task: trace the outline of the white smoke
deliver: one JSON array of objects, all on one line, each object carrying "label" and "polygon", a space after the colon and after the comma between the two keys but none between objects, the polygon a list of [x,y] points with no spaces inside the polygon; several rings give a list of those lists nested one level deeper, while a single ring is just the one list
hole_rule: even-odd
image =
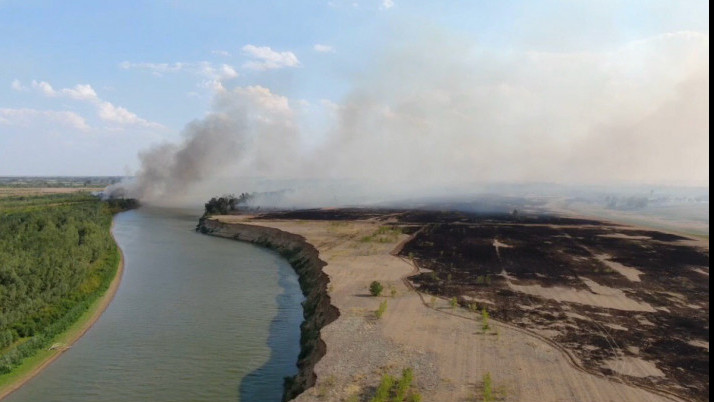
[{"label": "white smoke", "polygon": [[217,89],[211,114],[185,126],[183,143],[160,145],[141,154],[141,165],[134,182],[116,187],[148,202],[185,197],[203,199],[225,192],[291,189],[283,194],[294,205],[331,205],[364,201],[368,192],[375,198],[472,188],[478,184],[498,182],[603,183],[651,183],[708,184],[709,35],[689,32],[672,33],[634,42],[613,51],[569,53],[493,53],[437,32],[420,32],[408,43],[382,49],[375,57],[376,63],[353,82],[353,89],[347,97],[325,109],[334,117],[326,132],[311,137],[324,138],[317,146],[306,146],[305,115],[289,99],[261,86]]}]

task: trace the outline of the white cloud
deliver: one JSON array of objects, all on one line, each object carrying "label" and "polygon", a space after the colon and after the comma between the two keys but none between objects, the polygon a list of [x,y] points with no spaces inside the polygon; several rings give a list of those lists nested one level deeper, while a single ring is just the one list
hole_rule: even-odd
[{"label": "white cloud", "polygon": [[21,82],[17,79],[14,79],[11,84],[11,88],[16,91],[23,91],[27,90],[27,88],[23,86]]},{"label": "white cloud", "polygon": [[321,98],[320,103],[323,107],[331,112],[336,112],[340,110],[341,106],[338,104],[328,99],[322,99]]},{"label": "white cloud", "polygon": [[219,73],[219,77],[223,79],[228,79],[237,77],[238,75],[237,71],[231,66],[226,64],[222,64],[219,68],[218,71]]},{"label": "white cloud", "polygon": [[160,124],[148,121],[139,117],[135,114],[122,107],[116,106],[109,102],[104,101],[100,101],[97,105],[99,117],[105,121],[122,125],[132,125],[153,128],[162,128]]},{"label": "white cloud", "polygon": [[389,9],[393,7],[394,7],[395,4],[393,0],[382,0],[382,2],[380,8],[383,9]]},{"label": "white cloud", "polygon": [[290,115],[293,113],[289,105],[288,98],[271,92],[270,89],[257,85],[256,86],[238,87],[233,90],[234,94],[238,94],[246,99],[250,99],[255,104],[260,106],[265,111],[277,114]]},{"label": "white cloud", "polygon": [[281,52],[277,52],[266,46],[259,47],[248,44],[243,47],[242,49],[245,54],[255,60],[247,62],[243,65],[245,68],[262,71],[272,69],[278,69],[286,67],[296,67],[300,65],[300,63],[297,57],[294,53],[289,51]]},{"label": "white cloud", "polygon": [[315,44],[313,47],[313,51],[314,50],[321,53],[334,53],[335,51],[333,47],[328,45],[319,44]]},{"label": "white cloud", "polygon": [[201,88],[209,89],[213,92],[220,92],[225,91],[225,88],[220,80],[206,80],[197,85]]},{"label": "white cloud", "polygon": [[127,61],[125,61],[119,64],[120,68],[125,69],[141,69],[148,70],[158,76],[162,76],[164,73],[180,71],[182,67],[183,63],[175,63],[171,64],[167,63],[156,63],[142,62],[134,63]]},{"label": "white cloud", "polygon": [[53,123],[58,124],[83,131],[88,131],[90,127],[83,117],[74,112],[68,111],[63,111],[41,110],[26,108],[15,109],[9,108],[0,108],[0,123],[9,125],[24,126],[28,126],[33,124],[40,120],[44,120]]},{"label": "white cloud", "polygon": [[[114,105],[110,102],[101,99],[91,85],[87,84],[78,84],[71,88],[64,88],[56,91],[49,82],[32,80],[32,87],[38,90],[47,97],[65,97],[76,100],[89,102],[95,106],[99,117],[106,122],[117,124],[124,126],[129,125],[151,128],[164,128],[160,124],[146,120],[127,110],[126,108]],[[74,112],[66,112],[75,114]]]},{"label": "white cloud", "polygon": [[60,92],[61,94],[69,97],[76,100],[86,100],[91,101],[98,100],[98,96],[92,87],[88,84],[79,84],[74,87],[62,89]]},{"label": "white cloud", "polygon": [[53,97],[58,95],[57,93],[50,84],[44,81],[38,82],[34,80],[33,80],[31,86],[32,84],[32,88],[39,90],[46,96],[48,96]]},{"label": "white cloud", "polygon": [[39,81],[32,80],[32,88],[36,89],[46,96],[51,97],[56,97],[65,96],[77,100],[94,100],[98,99],[97,94],[89,84],[79,84],[72,88],[65,88],[58,91],[53,88],[52,85],[45,81]]},{"label": "white cloud", "polygon": [[206,61],[186,63],[182,62],[170,63],[158,63],[142,62],[134,63],[125,61],[119,64],[122,69],[135,69],[146,70],[157,76],[162,76],[168,73],[173,73],[184,72],[202,77],[211,80],[225,80],[238,77],[238,73],[233,66],[226,64],[214,64]]}]

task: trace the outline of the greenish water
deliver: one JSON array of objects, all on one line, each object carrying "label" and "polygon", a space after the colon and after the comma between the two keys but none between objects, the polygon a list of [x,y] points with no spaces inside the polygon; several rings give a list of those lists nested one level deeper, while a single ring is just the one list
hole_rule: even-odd
[{"label": "greenish water", "polygon": [[279,401],[282,394],[283,377],[295,374],[299,343],[299,326],[302,321],[302,297],[296,275],[288,263],[275,253],[249,244],[197,234],[193,230],[197,221],[197,212],[191,211],[143,208],[119,214],[115,219],[114,234],[125,255],[125,272],[116,297],[98,321],[75,345],[30,382],[6,398],[3,402],[41,401]]}]

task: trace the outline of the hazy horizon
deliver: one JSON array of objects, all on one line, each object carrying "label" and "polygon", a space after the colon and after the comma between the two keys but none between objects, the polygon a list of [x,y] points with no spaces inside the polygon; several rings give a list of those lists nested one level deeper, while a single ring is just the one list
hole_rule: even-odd
[{"label": "hazy horizon", "polygon": [[[357,183],[375,194],[398,197],[443,191],[462,191],[498,183],[541,183],[570,186],[709,186],[709,55],[708,4],[694,5],[671,1],[655,6],[643,1],[607,2],[595,5],[568,2],[475,4],[384,1],[330,2],[323,4],[223,3],[201,6],[186,3],[144,4],[132,9],[118,5],[57,5],[41,2],[33,6],[8,0],[1,3],[0,29],[18,42],[1,46],[0,77],[9,90],[0,93],[0,175],[88,175],[135,176],[133,183],[120,186],[131,195],[146,200],[204,197],[208,193],[260,190],[261,182],[292,182],[283,188],[292,188],[308,181]],[[336,186],[306,188],[302,192],[313,204],[330,203]],[[143,37],[116,22],[154,28],[159,35]],[[47,59],[44,38],[57,49]],[[204,29],[193,36],[184,31],[185,25]],[[326,22],[316,28],[314,17]]]}]

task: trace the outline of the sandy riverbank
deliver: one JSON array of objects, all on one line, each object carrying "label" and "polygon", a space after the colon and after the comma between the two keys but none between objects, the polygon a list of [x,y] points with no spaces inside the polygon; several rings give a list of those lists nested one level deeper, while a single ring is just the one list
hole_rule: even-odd
[{"label": "sandy riverbank", "polygon": [[[54,339],[53,343],[61,346],[51,350],[44,350],[27,359],[12,372],[0,377],[0,399],[4,398],[27,383],[58,358],[86,333],[96,322],[112,301],[119,287],[124,270],[124,258],[123,251],[117,246],[119,253],[119,262],[116,273],[109,287],[75,323],[65,332]],[[112,236],[116,244],[113,232],[114,224],[112,221]]]},{"label": "sandy riverbank", "polygon": [[[579,369],[570,356],[543,339],[512,327],[492,321],[493,330],[485,335],[481,329],[480,316],[460,309],[451,309],[445,300],[433,299],[433,308],[426,305],[419,294],[411,289],[402,279],[416,270],[411,263],[390,253],[408,236],[401,235],[389,241],[364,241],[381,226],[379,222],[361,221],[356,222],[256,220],[246,222],[244,217],[228,216],[216,218],[225,223],[243,223],[274,228],[301,235],[320,252],[320,258],[328,264],[323,269],[330,279],[328,290],[333,304],[340,310],[340,317],[321,331],[327,348],[325,356],[315,365],[316,385],[297,397],[297,401],[338,400],[370,396],[383,373],[398,374],[405,367],[413,367],[417,386],[425,400],[451,400],[458,401],[479,400],[484,374],[489,373],[501,401],[535,400],[544,401],[578,400],[583,401],[663,401],[668,399],[639,388],[587,373]],[[368,295],[368,286],[375,279],[385,284],[386,297],[372,297]],[[374,318],[374,312],[385,299],[389,305],[382,319]]]}]

